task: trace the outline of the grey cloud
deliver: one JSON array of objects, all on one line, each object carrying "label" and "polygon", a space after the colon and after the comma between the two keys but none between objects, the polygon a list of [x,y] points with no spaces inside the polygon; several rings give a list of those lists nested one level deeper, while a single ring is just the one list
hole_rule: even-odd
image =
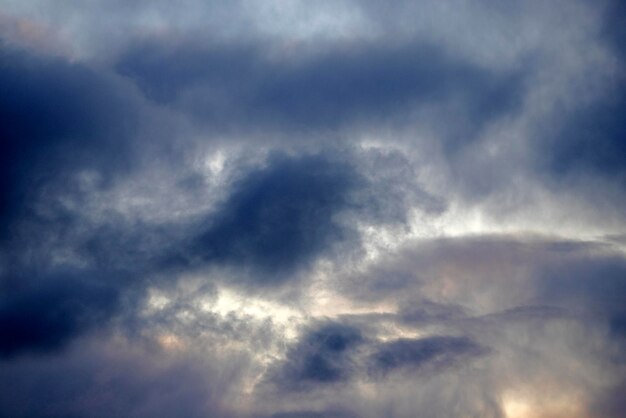
[{"label": "grey cloud", "polygon": [[300,410],[302,411],[298,411],[282,412],[273,414],[270,418],[350,418],[357,416],[349,412],[338,410],[312,411]]},{"label": "grey cloud", "polygon": [[[361,245],[355,221],[364,221],[374,225],[402,225],[407,223],[407,213],[410,207],[420,208],[429,215],[436,216],[446,208],[443,202],[402,177],[405,172],[411,173],[410,165],[398,156],[382,156],[375,152],[331,148],[312,154],[290,155],[279,153],[270,154],[262,166],[245,169],[233,182],[228,196],[200,222],[193,222],[193,227],[183,239],[182,249],[169,255],[172,264],[195,266],[203,264],[225,266],[241,272],[257,285],[275,285],[284,283],[312,265],[320,256],[336,260],[339,254],[357,251]],[[387,176],[369,176],[370,167],[388,168]]]},{"label": "grey cloud", "polygon": [[445,148],[452,152],[474,136],[484,124],[514,108],[523,90],[523,72],[494,72],[457,59],[438,50],[436,46],[410,43],[394,46],[363,43],[311,52],[299,51],[297,47],[283,52],[278,46],[226,44],[208,48],[194,42],[169,44],[154,41],[141,44],[129,50],[119,61],[117,70],[133,79],[148,96],[158,101],[173,105],[213,128],[239,130],[249,125],[271,130],[302,132],[332,129],[347,124],[368,123],[390,117],[407,118],[414,107],[424,104],[442,105],[444,109],[454,109],[453,117],[462,131],[453,131],[449,123]]},{"label": "grey cloud", "polygon": [[468,317],[467,311],[460,306],[452,304],[438,303],[427,299],[422,300],[411,301],[400,308],[402,320],[411,323],[421,324],[436,323],[459,320]]},{"label": "grey cloud", "polygon": [[607,306],[616,306],[611,298],[622,293],[624,259],[618,251],[605,243],[562,240],[521,235],[488,235],[471,237],[424,240],[418,240],[370,267],[364,274],[353,274],[345,283],[352,291],[354,296],[366,299],[404,296],[426,298],[436,295],[436,300],[463,308],[472,305],[479,294],[488,292],[489,286],[495,291],[501,291],[507,287],[514,290],[504,299],[488,301],[494,309],[506,309],[521,304],[543,304],[565,306],[574,298],[582,298],[587,309],[597,303]]},{"label": "grey cloud", "polygon": [[626,389],[626,381],[622,381],[613,388],[600,396],[596,403],[593,406],[593,412],[603,417],[610,418],[617,418],[621,416],[626,409],[626,403],[623,394]]},{"label": "grey cloud", "polygon": [[625,32],[624,31],[624,22],[626,18],[626,11],[623,2],[615,0],[608,0],[606,3],[604,20],[603,33],[606,37],[608,42],[613,46],[620,55],[622,60],[626,59],[626,50],[621,40],[624,39]]},{"label": "grey cloud", "polygon": [[[183,2],[92,2],[85,8],[72,1],[55,2],[5,1],[0,30],[10,37],[0,51],[0,327],[0,417],[42,416],[405,417],[475,416],[501,418],[521,411],[543,416],[619,416],[623,414],[626,273],[621,216],[624,176],[624,88],[623,7],[616,2],[564,1],[504,5],[491,2],[400,2],[383,6],[367,1],[315,2]],[[544,237],[521,234],[525,229],[547,233]],[[45,55],[48,48],[67,57]]]},{"label": "grey cloud", "polygon": [[400,372],[406,376],[422,375],[426,376],[441,373],[469,363],[476,358],[489,354],[489,349],[467,336],[458,336],[438,335],[421,338],[403,338],[381,342],[376,336],[383,320],[401,321],[401,318],[365,316],[366,325],[359,324],[358,316],[350,318],[350,322],[333,322],[320,324],[311,329],[307,329],[299,339],[287,352],[285,360],[280,360],[270,372],[267,378],[269,382],[286,391],[309,391],[319,388],[336,387],[337,384],[346,384],[352,381],[361,381],[370,380],[379,385],[389,374]]},{"label": "grey cloud", "polygon": [[352,357],[353,352],[365,340],[359,329],[348,325],[330,323],[322,324],[306,333],[295,346],[290,349],[287,354],[287,359],[270,378],[273,383],[284,390],[309,390],[318,386],[330,385],[348,381],[357,370]]},{"label": "grey cloud", "polygon": [[382,375],[402,369],[407,369],[419,371],[441,371],[480,355],[484,354],[488,351],[467,337],[436,336],[419,339],[401,339],[382,344],[373,355],[370,371],[372,375]]},{"label": "grey cloud", "polygon": [[136,155],[132,138],[137,130],[138,98],[115,78],[79,63],[72,63],[60,57],[42,56],[3,45],[0,55],[0,87],[4,93],[0,101],[1,135],[0,156],[0,250],[2,255],[0,317],[3,339],[1,351],[3,356],[11,356],[24,351],[47,351],[63,347],[70,338],[103,324],[118,308],[120,284],[126,274],[113,267],[103,270],[94,266],[58,265],[52,260],[71,244],[73,232],[86,228],[81,217],[61,203],[66,197],[80,202],[85,193],[73,180],[76,173],[86,170],[99,173],[100,182],[95,183],[95,189],[104,190],[124,172],[129,172]]},{"label": "grey cloud", "polygon": [[[133,221],[117,216],[97,222],[84,220],[78,211],[60,208],[61,220],[37,219],[38,224],[46,234],[45,240],[15,239],[2,280],[8,288],[1,317],[5,333],[12,335],[4,354],[13,355],[29,351],[44,352],[64,347],[69,342],[99,325],[109,324],[111,318],[120,317],[119,325],[135,327],[138,312],[148,287],[174,285],[181,274],[213,266],[226,266],[239,272],[232,277],[218,278],[210,275],[205,279],[208,285],[216,281],[244,286],[252,293],[263,292],[263,287],[293,283],[298,272],[309,267],[322,255],[337,259],[337,253],[358,251],[360,240],[352,219],[366,219],[375,224],[406,223],[405,213],[409,205],[423,201],[427,212],[439,210],[435,199],[421,191],[414,196],[389,196],[389,189],[375,179],[365,178],[356,157],[361,155],[348,152],[328,153],[292,157],[279,154],[270,157],[262,168],[241,168],[240,179],[234,181],[230,194],[216,210],[202,218],[154,224]],[[54,267],[55,254],[71,254],[75,261]],[[20,329],[34,321],[39,325],[28,332]],[[33,304],[36,299],[42,301],[36,309],[19,306]],[[340,223],[337,217],[348,214]],[[403,187],[396,183],[399,192]]]},{"label": "grey cloud", "polygon": [[[613,368],[624,360],[612,350],[623,350],[624,316],[623,304],[625,272],[624,257],[614,246],[602,243],[560,240],[523,236],[485,236],[479,237],[423,241],[401,251],[364,274],[358,274],[346,282],[349,287],[341,292],[363,300],[396,301],[400,306],[398,321],[411,329],[438,333],[460,333],[493,350],[489,356],[493,362],[504,352],[514,352],[521,356],[526,349],[542,353],[543,358],[549,358],[555,345],[560,345],[580,368],[584,362]],[[585,330],[602,349],[602,360],[585,360],[586,352],[571,341],[579,330],[565,338],[565,331],[553,340],[542,340],[548,329]],[[402,361],[392,353],[387,355],[390,364],[411,364],[410,360]],[[530,366],[531,360],[523,356],[518,367]],[[422,358],[416,355],[416,364]]]},{"label": "grey cloud", "polygon": [[137,340],[131,349],[122,343],[117,345],[97,340],[82,341],[70,350],[48,357],[24,357],[13,362],[0,364],[0,383],[4,389],[0,395],[0,417],[108,417],[112,416],[145,417],[202,417],[208,415],[226,417],[232,416],[226,403],[230,385],[239,382],[239,372],[236,367],[225,366],[216,371],[215,365],[208,365],[199,357],[176,357],[163,352],[141,348]]},{"label": "grey cloud", "polygon": [[612,82],[611,91],[608,96],[589,104],[579,106],[573,111],[569,112],[556,131],[550,130],[545,134],[541,135],[544,144],[539,147],[549,147],[549,151],[538,159],[539,166],[552,177],[559,179],[583,176],[598,176],[623,186],[626,180],[626,148],[623,139],[626,135],[626,125],[623,120],[623,116],[626,112],[626,79],[623,73],[620,78]]},{"label": "grey cloud", "polygon": [[0,346],[0,356],[5,357],[15,355],[24,351],[37,352],[44,352],[61,348],[74,336],[94,327],[102,327],[117,308],[119,297],[117,289],[106,282],[113,278],[99,277],[99,273],[92,271],[83,273],[69,272],[51,273],[39,278],[37,273],[22,273],[24,277],[11,277],[3,281],[3,293],[0,299],[0,333],[3,337]]},{"label": "grey cloud", "polygon": [[59,178],[66,181],[68,172],[84,169],[98,170],[107,178],[119,174],[130,166],[131,138],[136,129],[137,105],[136,100],[108,75],[101,74],[84,65],[71,63],[62,58],[38,56],[3,45],[1,55],[0,84],[4,93],[0,102],[0,116],[3,121],[1,132],[3,139],[0,151],[1,174],[0,227],[4,236],[15,228],[15,222],[33,210],[29,205],[41,191],[42,185]]},{"label": "grey cloud", "polygon": [[232,263],[242,266],[254,267],[258,274],[262,274],[270,281],[280,281],[285,273],[289,273],[301,265],[309,263],[316,255],[332,247],[333,242],[346,238],[347,232],[333,219],[340,210],[350,207],[350,194],[361,182],[353,168],[342,162],[335,162],[323,156],[300,157],[296,159],[276,156],[270,159],[266,168],[250,172],[233,187],[234,191],[217,213],[210,218],[209,225],[196,243],[196,250],[201,257],[209,261]]}]

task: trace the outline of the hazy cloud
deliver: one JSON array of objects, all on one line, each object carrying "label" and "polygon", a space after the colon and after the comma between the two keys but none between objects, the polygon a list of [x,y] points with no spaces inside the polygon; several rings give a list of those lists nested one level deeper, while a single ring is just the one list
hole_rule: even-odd
[{"label": "hazy cloud", "polygon": [[177,417],[459,417],[615,417],[624,415],[626,257],[624,113],[624,9],[618,1],[557,0],[504,4],[487,1],[401,1],[386,5],[366,0],[210,2],[122,1],[4,1],[0,20],[0,417]]}]

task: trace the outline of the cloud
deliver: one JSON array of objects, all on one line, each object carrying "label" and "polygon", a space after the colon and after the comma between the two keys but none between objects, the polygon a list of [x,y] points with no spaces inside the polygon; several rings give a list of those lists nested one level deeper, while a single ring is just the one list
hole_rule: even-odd
[{"label": "cloud", "polygon": [[623,138],[624,88],[623,7],[612,1],[532,1],[504,7],[491,1],[401,2],[383,6],[367,0],[264,2],[143,2],[96,1],[78,9],[74,1],[55,2],[5,1],[0,26],[0,230],[0,417],[52,416],[379,417],[520,417],[610,417],[623,415],[626,270],[624,251],[624,155]]},{"label": "cloud", "polygon": [[441,370],[453,366],[459,362],[465,361],[469,358],[480,355],[485,353],[485,349],[466,337],[459,337],[440,336],[420,339],[402,339],[382,344],[378,350],[372,357],[372,366],[371,373],[384,375],[388,373],[402,368],[417,369],[428,369]]},{"label": "cloud", "polygon": [[357,187],[360,181],[353,169],[343,162],[335,162],[323,156],[310,156],[291,158],[276,155],[268,161],[267,167],[249,172],[233,186],[233,191],[227,200],[209,220],[207,230],[199,237],[195,250],[203,258],[210,262],[225,263],[252,267],[270,282],[279,281],[294,269],[310,262],[319,254],[331,248],[333,243],[345,238],[348,233],[333,219],[340,211],[350,206],[350,192]]},{"label": "cloud", "polygon": [[[488,311],[510,308],[524,304],[545,304],[565,307],[574,306],[576,300],[583,302],[586,309],[598,305],[618,308],[611,298],[622,292],[624,260],[619,250],[602,242],[562,240],[524,234],[514,235],[501,234],[453,238],[416,240],[398,251],[392,253],[347,279],[341,286],[349,286],[349,292],[355,297],[384,299],[392,296],[402,303],[407,298],[432,299],[424,307],[426,317],[438,317],[463,316],[463,308],[479,307]],[[506,294],[506,298],[493,297],[495,292]],[[503,288],[516,289],[507,293]]]},{"label": "cloud", "polygon": [[488,70],[446,54],[433,45],[412,43],[390,46],[386,43],[357,43],[311,51],[296,45],[286,50],[262,44],[229,43],[210,47],[193,42],[162,42],[156,41],[141,43],[125,52],[117,65],[118,71],[134,80],[147,96],[158,102],[173,106],[195,117],[198,123],[207,124],[211,129],[246,130],[247,125],[271,130],[302,132],[325,130],[360,123],[384,122],[386,118],[407,118],[419,106],[441,106],[441,113],[454,109],[454,119],[462,126],[464,139],[457,138],[462,132],[452,132],[450,151],[466,142],[487,122],[513,109],[523,89],[523,73]]},{"label": "cloud", "polygon": [[339,410],[327,410],[325,411],[301,411],[283,412],[277,413],[272,415],[271,418],[343,418],[356,417],[351,413]]},{"label": "cloud", "polygon": [[[401,372],[408,377],[417,374],[433,376],[468,363],[475,358],[487,355],[490,351],[467,336],[447,336],[435,335],[422,338],[400,338],[387,341],[380,339],[380,333],[384,328],[382,318],[368,317],[366,329],[362,329],[356,318],[343,322],[326,322],[307,329],[293,346],[288,349],[285,359],[277,362],[267,376],[268,382],[285,391],[311,391],[315,389],[331,388],[355,382],[366,382],[381,385],[390,374]],[[399,318],[386,318],[394,320]]]},{"label": "cloud", "polygon": [[626,387],[626,382],[621,382],[613,388],[600,396],[599,399],[594,407],[593,412],[598,414],[603,417],[612,418],[617,418],[626,410],[626,406],[622,395]]},{"label": "cloud", "polygon": [[70,172],[85,169],[97,170],[106,176],[117,175],[129,165],[130,139],[136,125],[136,110],[133,96],[120,89],[120,85],[111,76],[100,74],[84,65],[69,62],[62,58],[41,56],[3,46],[0,55],[0,84],[4,93],[0,102],[0,116],[4,122],[1,129],[0,170],[0,226],[2,235],[6,235],[20,217],[27,215],[33,209],[30,204],[41,190],[42,185],[63,177]]},{"label": "cloud", "polygon": [[284,390],[305,390],[321,386],[344,382],[351,378],[357,370],[351,359],[351,353],[364,341],[359,329],[348,325],[329,323],[320,325],[312,329],[304,335],[298,343],[288,351],[286,360],[270,378],[273,383]]},{"label": "cloud", "polygon": [[602,100],[582,105],[567,115],[559,129],[547,132],[545,145],[551,149],[543,158],[544,168],[551,175],[559,179],[564,177],[581,176],[597,176],[623,185],[626,165],[626,149],[622,139],[626,133],[626,127],[621,116],[626,110],[626,80],[623,73],[618,79],[612,82],[611,92]]},{"label": "cloud", "polygon": [[60,348],[71,338],[91,328],[103,326],[118,304],[118,295],[116,289],[106,284],[106,280],[97,277],[98,272],[83,272],[84,277],[74,272],[60,273],[43,277],[10,277],[0,300],[0,333],[3,337],[0,347],[0,355],[4,357],[14,355],[23,351],[44,352]]},{"label": "cloud", "polygon": [[244,368],[245,360],[232,358],[232,365],[218,369],[196,356],[170,356],[154,347],[142,347],[136,344],[130,345],[124,339],[113,342],[104,340],[100,338],[84,340],[64,352],[45,357],[23,357],[8,364],[4,362],[0,370],[0,381],[8,390],[0,394],[1,416],[22,417],[86,416],[101,417],[120,415],[137,418],[159,416],[177,417],[230,416],[228,402],[230,386],[239,382],[240,368]]},{"label": "cloud", "polygon": [[[357,252],[362,246],[357,222],[364,222],[370,225],[402,225],[408,222],[407,213],[410,207],[422,209],[426,213],[436,217],[446,206],[436,197],[422,190],[418,186],[405,184],[402,175],[411,169],[406,161],[394,155],[385,156],[373,151],[330,148],[319,152],[294,156],[282,153],[271,153],[260,166],[241,167],[230,185],[228,196],[199,222],[192,221],[193,226],[184,238],[182,250],[178,252],[174,249],[170,259],[192,266],[205,264],[226,267],[241,273],[257,285],[278,285],[296,277],[299,272],[311,267],[321,258],[336,260],[339,254]],[[370,167],[388,168],[389,175],[373,177],[369,175]]]},{"label": "cloud", "polygon": [[[112,77],[99,73],[84,65],[70,62],[62,58],[38,55],[3,45],[0,54],[0,88],[4,92],[0,101],[1,134],[0,153],[0,246],[2,253],[0,312],[0,327],[4,336],[0,351],[4,357],[27,351],[44,352],[63,347],[69,339],[87,330],[103,325],[118,306],[118,289],[112,272],[75,266],[58,266],[52,261],[67,243],[71,230],[79,229],[84,223],[77,215],[62,204],[57,193],[77,199],[85,193],[73,182],[73,175],[82,170],[94,170],[102,174],[102,185],[129,169],[131,150],[130,138],[136,127],[135,101],[132,94],[126,94]],[[46,199],[51,193],[56,198]]]}]

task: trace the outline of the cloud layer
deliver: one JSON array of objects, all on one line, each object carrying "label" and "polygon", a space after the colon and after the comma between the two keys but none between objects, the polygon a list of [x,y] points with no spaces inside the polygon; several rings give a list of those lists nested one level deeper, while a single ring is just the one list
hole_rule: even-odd
[{"label": "cloud layer", "polygon": [[0,417],[442,417],[619,417],[625,415],[626,273],[626,173],[624,8],[618,1],[566,1],[499,4],[489,1],[400,1],[388,6],[365,0],[306,2],[167,2],[57,2],[5,0],[0,8],[0,383]]}]

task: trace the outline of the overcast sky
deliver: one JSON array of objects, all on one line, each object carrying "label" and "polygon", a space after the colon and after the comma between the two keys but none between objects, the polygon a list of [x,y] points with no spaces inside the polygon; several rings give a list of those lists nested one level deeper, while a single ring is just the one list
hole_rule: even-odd
[{"label": "overcast sky", "polygon": [[0,0],[0,418],[40,417],[391,418],[618,418],[626,416],[626,6],[619,0],[492,1],[434,0],[381,2],[370,0],[179,0]]}]

